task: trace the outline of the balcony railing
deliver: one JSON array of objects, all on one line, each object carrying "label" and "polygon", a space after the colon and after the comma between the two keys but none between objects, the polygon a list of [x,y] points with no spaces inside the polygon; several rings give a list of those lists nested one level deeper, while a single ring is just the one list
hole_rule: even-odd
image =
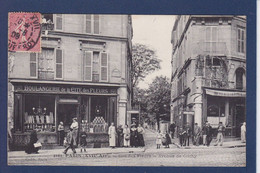
[{"label": "balcony railing", "polygon": [[42,23],[42,31],[50,30],[54,30],[54,24],[52,23]]},{"label": "balcony railing", "polygon": [[194,47],[194,51],[192,51],[196,54],[205,55],[215,55],[219,56],[220,55],[224,55],[228,54],[228,50],[226,44],[226,42],[198,42]]}]

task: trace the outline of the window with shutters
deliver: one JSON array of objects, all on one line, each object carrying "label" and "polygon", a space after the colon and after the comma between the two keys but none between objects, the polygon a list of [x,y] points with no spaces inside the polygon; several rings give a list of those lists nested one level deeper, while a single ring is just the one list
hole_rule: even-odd
[{"label": "window with shutters", "polygon": [[63,77],[63,51],[60,49],[56,49],[56,69],[55,78],[58,79],[62,79]]},{"label": "window with shutters", "polygon": [[62,30],[63,29],[63,25],[62,14],[57,14],[55,15],[56,17],[55,23],[56,21],[55,29],[58,30]]},{"label": "window with shutters", "polygon": [[30,77],[38,78],[37,77],[37,54],[35,53],[30,53]]},{"label": "window with shutters", "polygon": [[84,56],[84,80],[87,81],[92,81],[92,68],[93,56],[93,52],[91,51],[85,51]]},{"label": "window with shutters", "polygon": [[238,28],[237,33],[237,51],[241,53],[245,53],[245,30],[241,28]]},{"label": "window with shutters", "polygon": [[217,37],[218,33],[217,31],[217,27],[207,27],[206,30],[206,38],[205,51],[208,53],[216,53],[217,51]]},{"label": "window with shutters", "polygon": [[100,77],[100,81],[108,81],[108,57],[107,53],[103,52],[101,54],[101,64],[100,68],[101,66],[100,75],[101,73]]},{"label": "window with shutters", "polygon": [[90,15],[86,15],[86,33],[91,34],[100,34],[100,16],[98,15],[92,15],[88,14]]}]

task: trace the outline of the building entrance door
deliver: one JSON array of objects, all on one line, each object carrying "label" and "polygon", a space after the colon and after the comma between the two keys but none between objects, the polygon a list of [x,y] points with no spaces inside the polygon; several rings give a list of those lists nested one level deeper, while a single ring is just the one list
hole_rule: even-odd
[{"label": "building entrance door", "polygon": [[76,104],[60,104],[58,105],[57,114],[57,125],[62,121],[64,123],[64,127],[65,131],[69,130],[69,128],[72,123],[72,119],[78,117],[78,105]]},{"label": "building entrance door", "polygon": [[245,122],[246,120],[245,111],[245,107],[242,105],[236,105],[236,137],[240,137],[241,135],[241,127],[244,121]]}]

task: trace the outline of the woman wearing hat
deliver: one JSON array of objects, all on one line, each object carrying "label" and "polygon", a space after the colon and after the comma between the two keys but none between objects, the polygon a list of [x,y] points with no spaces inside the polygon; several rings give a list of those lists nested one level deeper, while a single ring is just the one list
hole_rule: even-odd
[{"label": "woman wearing hat", "polygon": [[72,133],[73,145],[76,146],[77,144],[78,129],[78,125],[77,118],[73,118],[73,122],[70,127],[72,129]]}]

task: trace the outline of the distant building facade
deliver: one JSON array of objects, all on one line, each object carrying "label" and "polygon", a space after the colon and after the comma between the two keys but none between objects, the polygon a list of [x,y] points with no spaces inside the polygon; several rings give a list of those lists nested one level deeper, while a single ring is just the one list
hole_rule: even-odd
[{"label": "distant building facade", "polygon": [[172,46],[172,75],[171,82],[172,86],[171,93],[171,122],[176,122],[178,126],[185,126],[188,122],[192,127],[196,122],[201,127],[207,120],[215,129],[220,121],[226,126],[226,135],[235,136],[240,136],[240,127],[246,119],[246,18],[242,16],[215,16],[193,15],[186,15],[177,17],[172,32],[172,36],[171,40]]},{"label": "distant building facade", "polygon": [[131,16],[127,15],[104,15],[62,14],[43,14],[42,26],[41,45],[42,49],[41,53],[9,52],[8,113],[8,121],[13,124],[14,134],[14,144],[17,148],[24,146],[28,143],[30,130],[37,129],[40,142],[47,145],[57,144],[57,129],[60,121],[64,123],[65,131],[68,130],[73,118],[77,118],[80,130],[84,129],[88,134],[88,141],[92,146],[99,147],[108,146],[108,141],[107,128],[113,122],[117,125],[130,124],[130,118],[126,112],[131,109],[132,85],[130,74],[132,67],[131,53],[132,43],[132,25]]}]

